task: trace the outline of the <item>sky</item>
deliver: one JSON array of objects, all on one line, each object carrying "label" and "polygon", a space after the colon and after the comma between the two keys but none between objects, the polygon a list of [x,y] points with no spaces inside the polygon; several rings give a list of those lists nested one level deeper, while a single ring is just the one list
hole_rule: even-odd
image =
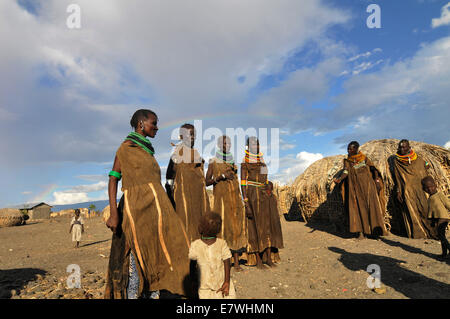
[{"label": "sky", "polygon": [[[195,123],[197,127],[196,145],[206,161],[213,155],[216,138],[230,129],[259,135],[269,169],[269,179],[284,184],[290,183],[313,162],[324,157],[345,153],[348,141],[357,140],[362,144],[373,139],[402,138],[450,147],[450,2],[435,0],[245,0],[191,0],[1,0],[0,5],[0,140],[1,207],[41,201],[56,205],[106,199],[108,178],[117,148],[131,130],[129,122],[133,113],[140,108],[151,109],[159,115],[159,131],[153,142],[162,174],[162,184],[172,148],[171,143],[177,143],[177,128],[184,123]],[[236,136],[232,149],[238,164],[243,156],[243,142]],[[380,11],[367,10],[374,3]]]}]

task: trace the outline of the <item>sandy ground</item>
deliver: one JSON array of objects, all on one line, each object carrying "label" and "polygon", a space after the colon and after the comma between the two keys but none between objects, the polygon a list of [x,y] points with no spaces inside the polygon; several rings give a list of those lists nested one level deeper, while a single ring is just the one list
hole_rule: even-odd
[{"label": "sandy ground", "polygon": [[[268,298],[272,299],[283,298],[295,299],[310,298],[356,298],[360,299],[399,298],[450,298],[450,260],[442,261],[436,257],[441,253],[440,243],[433,240],[414,240],[391,235],[378,240],[369,239],[358,240],[336,232],[328,226],[319,224],[306,224],[302,222],[286,222],[282,217],[282,225],[285,247],[280,251],[281,261],[275,268],[260,270],[253,267],[242,266],[244,271],[239,273],[232,271],[232,279],[235,283],[236,291],[239,298]],[[80,248],[75,249],[68,232],[70,219],[66,217],[59,217],[50,220],[34,222],[21,226],[0,229],[0,298],[48,298],[57,299],[80,298],[103,298],[104,283],[111,241],[111,233],[104,225],[99,216],[86,221],[85,232]],[[365,269],[372,264],[379,265],[382,287],[376,292],[367,286],[368,273]],[[68,289],[67,284],[68,273],[66,268],[72,264],[80,265],[81,281],[81,288]]]}]

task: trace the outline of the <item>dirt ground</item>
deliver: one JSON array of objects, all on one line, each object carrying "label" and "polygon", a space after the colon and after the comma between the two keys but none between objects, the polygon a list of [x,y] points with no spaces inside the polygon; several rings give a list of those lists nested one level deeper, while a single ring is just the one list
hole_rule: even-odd
[{"label": "dirt ground", "polygon": [[[280,251],[281,261],[275,268],[260,270],[253,267],[241,266],[245,271],[238,273],[232,271],[232,279],[235,284],[237,296],[244,299],[287,298],[291,299],[320,298],[396,299],[401,298],[450,298],[450,260],[442,261],[436,257],[441,253],[440,243],[433,240],[414,240],[392,235],[376,240],[370,239],[358,240],[347,235],[337,233],[327,225],[319,224],[306,224],[302,222],[287,222],[282,218],[282,225],[285,248]],[[81,298],[103,298],[103,294],[111,240],[111,232],[105,226],[101,218],[97,217],[86,220],[85,231],[80,248],[75,249],[69,233],[69,217],[58,217],[52,219],[15,227],[0,228],[0,298],[64,299]],[[67,279],[70,274],[66,271],[69,264],[79,264],[82,277],[81,288],[67,289]],[[377,292],[367,286],[368,273],[365,269],[372,264],[379,265],[382,285]]]}]

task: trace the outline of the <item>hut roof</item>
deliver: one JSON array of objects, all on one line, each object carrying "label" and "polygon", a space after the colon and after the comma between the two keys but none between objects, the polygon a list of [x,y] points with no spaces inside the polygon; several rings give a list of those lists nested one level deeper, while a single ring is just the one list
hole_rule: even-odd
[{"label": "hut roof", "polygon": [[42,205],[46,205],[50,207],[52,207],[53,206],[46,204],[48,203],[42,202],[36,202],[32,203],[29,203],[21,204],[9,207],[9,208],[20,209],[34,209],[34,208]]}]

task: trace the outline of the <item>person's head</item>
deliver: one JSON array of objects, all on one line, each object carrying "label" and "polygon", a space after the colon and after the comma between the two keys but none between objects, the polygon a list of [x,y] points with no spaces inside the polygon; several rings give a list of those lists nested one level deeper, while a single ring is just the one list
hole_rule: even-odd
[{"label": "person's head", "polygon": [[80,209],[75,209],[75,212],[74,213],[76,217],[79,217],[81,213],[80,214]]},{"label": "person's head", "polygon": [[201,235],[207,237],[214,237],[221,231],[222,221],[221,216],[213,211],[202,216],[199,223],[198,230]]},{"label": "person's head", "polygon": [[130,121],[130,125],[134,128],[135,132],[136,132],[144,136],[148,136],[154,138],[158,130],[157,124],[158,120],[157,114],[150,110],[146,109],[140,109],[135,112],[132,117]]},{"label": "person's head", "polygon": [[399,142],[398,147],[398,154],[403,156],[409,154],[411,150],[411,148],[408,140],[404,139],[403,139]]},{"label": "person's head", "polygon": [[347,149],[348,153],[349,156],[353,156],[357,154],[358,154],[360,144],[356,141],[351,141],[348,145]]},{"label": "person's head", "polygon": [[218,138],[218,142],[217,144],[218,148],[222,150],[223,153],[229,153],[229,152],[231,148],[231,141],[229,137],[224,135]]},{"label": "person's head", "polygon": [[196,133],[195,129],[193,125],[188,123],[184,123],[180,128],[180,132],[179,130],[181,141],[186,145],[190,147],[193,147],[195,142]]},{"label": "person's head", "polygon": [[249,152],[254,154],[258,154],[259,152],[260,144],[259,146],[259,141],[257,137],[252,136],[247,138],[247,142],[246,145]]},{"label": "person's head", "polygon": [[437,191],[437,186],[434,179],[430,176],[427,176],[421,180],[423,190],[427,193],[431,195],[435,194]]}]

